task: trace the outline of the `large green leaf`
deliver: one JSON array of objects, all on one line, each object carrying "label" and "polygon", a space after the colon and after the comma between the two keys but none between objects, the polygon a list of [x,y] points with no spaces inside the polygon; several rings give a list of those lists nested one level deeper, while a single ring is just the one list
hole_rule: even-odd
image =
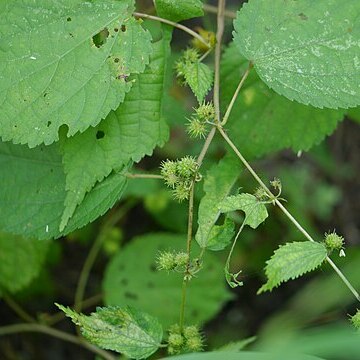
[{"label": "large green leaf", "polygon": [[201,0],[180,0],[182,1],[174,0],[154,0],[157,12],[160,17],[166,18],[176,22],[188,19],[190,18],[203,16],[203,5]]},{"label": "large green leaf", "polygon": [[278,248],[274,253],[270,260],[267,261],[265,272],[268,279],[267,283],[262,286],[259,290],[258,293],[271,290],[275,287],[279,286],[282,282],[297,278],[305,273],[312,271],[323,263],[327,256],[327,250],[323,243],[305,241],[303,242],[298,242],[288,243]]},{"label": "large green leaf", "polygon": [[[328,135],[332,133],[343,118],[344,112],[339,110],[321,109],[291,101],[269,89],[259,78],[253,70],[248,77],[233,108],[227,126],[231,138],[247,157],[255,157],[286,148],[291,148],[296,152],[303,150],[308,150],[314,145],[319,143]],[[234,44],[231,44],[224,53],[221,72],[222,106],[223,110],[228,105],[239,82],[248,65],[248,61],[240,55]]]},{"label": "large green leaf", "polygon": [[80,326],[82,334],[86,339],[102,348],[119,352],[131,358],[138,359],[148,358],[152,354],[160,347],[163,333],[162,326],[154,317],[130,307],[125,308],[113,307],[97,308],[95,313],[93,313],[89,316],[77,313],[69,308],[56,304],[75,324]]},{"label": "large green leaf", "polygon": [[[126,247],[113,257],[106,270],[103,285],[106,304],[123,306],[127,304],[144,310],[156,316],[165,328],[177,322],[181,301],[181,294],[182,274],[174,273],[168,273],[156,270],[156,259],[160,251],[184,251],[186,244],[186,236],[162,233],[153,233],[133,239]],[[188,295],[186,305],[186,319],[192,323],[202,323],[210,319],[219,311],[221,307],[231,296],[224,285],[223,276],[223,269],[220,261],[209,252],[206,257],[201,271],[198,276],[192,279],[188,286]],[[194,258],[198,255],[199,249],[194,243],[193,250]]]},{"label": "large green leaf", "polygon": [[[2,0],[0,4],[1,8],[0,33],[0,96],[1,126],[0,135],[4,141],[11,140],[15,143],[28,144],[31,148],[41,143],[50,144],[58,139],[58,130],[61,125],[67,125],[69,136],[96,125],[123,101],[126,92],[130,90],[132,82],[126,81],[129,74],[142,72],[148,62],[151,51],[151,37],[131,15],[133,9],[132,0],[117,1],[111,0],[96,1],[68,0],[53,1],[47,0],[36,1],[26,0],[12,2]],[[92,38],[97,34],[102,35],[104,40],[98,42]]]},{"label": "large green leaf", "polygon": [[226,197],[218,206],[219,210],[224,213],[239,210],[243,211],[245,213],[245,217],[244,224],[248,225],[254,229],[258,227],[268,216],[266,206],[253,195],[245,193],[235,195]]},{"label": "large green leaf", "polygon": [[38,274],[45,258],[49,243],[48,241],[44,241],[25,239],[25,238],[4,233],[0,233],[0,287],[10,292],[15,292],[20,290],[31,282]]},{"label": "large green leaf", "polygon": [[65,202],[65,208],[60,226],[61,231],[75,211],[77,205],[81,203],[86,193],[99,181],[109,175],[112,170],[122,167],[131,160],[138,161],[145,155],[151,155],[154,148],[158,145],[162,146],[168,138],[168,131],[167,126],[162,117],[165,66],[169,49],[170,33],[164,32],[164,38],[153,44],[153,54],[150,60],[150,64],[144,73],[133,78],[135,82],[131,91],[116,111],[112,112],[95,128],[91,127],[83,133],[70,138],[65,139],[63,146],[64,155],[63,159],[66,176],[66,186],[67,194]]},{"label": "large green leaf", "polygon": [[57,145],[47,146],[40,146],[30,150],[27,146],[0,143],[0,184],[0,227],[1,231],[22,235],[26,237],[41,239],[47,239],[60,236],[85,225],[107,211],[119,199],[123,192],[127,181],[122,172],[112,174],[102,182],[97,184],[87,196],[78,208],[63,233],[58,232],[60,221],[64,209],[65,191],[65,177]]},{"label": "large green leaf", "polygon": [[[217,228],[213,229],[221,213],[218,206],[220,202],[228,196],[241,171],[240,162],[234,157],[227,156],[210,169],[206,175],[204,182],[204,188],[205,194],[201,200],[199,207],[198,220],[198,229],[195,238],[201,248],[207,248],[210,242],[210,248],[219,250],[223,248],[223,246],[216,248],[216,241],[214,238],[214,231],[219,236],[218,230],[222,229]],[[231,236],[227,242],[221,239],[220,244],[226,244],[231,240]],[[225,227],[222,230],[226,230],[229,228]]]},{"label": "large green leaf", "polygon": [[360,2],[356,0],[325,0],[321,1],[305,0],[250,0],[239,12],[234,24],[235,29],[234,40],[242,54],[249,60],[253,62],[256,70],[263,81],[277,92],[292,100],[318,107],[341,108],[353,107],[360,104],[360,57],[359,53],[360,39]]}]

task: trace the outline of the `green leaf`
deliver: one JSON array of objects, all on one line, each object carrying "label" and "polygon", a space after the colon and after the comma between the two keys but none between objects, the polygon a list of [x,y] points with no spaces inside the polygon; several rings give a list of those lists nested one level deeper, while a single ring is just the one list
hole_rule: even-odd
[{"label": "green leaf", "polygon": [[230,243],[235,234],[235,225],[233,221],[227,218],[226,218],[223,225],[214,225],[210,231],[207,246],[207,250],[217,251],[222,250],[227,247]]},{"label": "green leaf", "polygon": [[76,312],[67,307],[57,304],[55,305],[67,315],[76,325],[80,326],[82,334],[86,339],[104,349],[111,350],[121,353],[128,357],[136,359],[143,359],[148,357],[156,351],[160,347],[163,333],[161,324],[153,317],[143,312],[141,312],[131,307],[122,308],[118,307],[106,307],[102,308],[98,307],[95,312],[88,316]]},{"label": "green leaf", "polygon": [[95,126],[124,100],[125,93],[130,90],[132,82],[126,82],[126,76],[143,72],[148,61],[151,50],[151,37],[131,15],[133,9],[132,0],[117,1],[109,0],[98,1],[62,0],[55,2],[47,0],[24,0],[20,2],[3,2],[1,16],[0,35],[0,98],[1,124],[0,135],[3,141],[11,140],[15,143],[27,144],[31,147],[41,144],[51,144],[58,139],[58,130],[61,125],[68,125],[68,137],[91,126]]},{"label": "green leaf", "polygon": [[[134,238],[129,244],[113,257],[106,269],[103,284],[104,295],[106,304],[123,306],[127,304],[151,313],[158,318],[164,327],[168,327],[173,324],[178,322],[178,313],[181,301],[181,295],[179,291],[182,281],[182,274],[160,271],[156,270],[156,259],[160,251],[184,251],[186,244],[186,235],[177,235],[169,233],[154,233]],[[209,253],[198,276],[188,284],[188,295],[186,305],[187,318],[191,317],[191,323],[203,323],[212,318],[231,297],[224,284],[222,264],[213,254]],[[199,254],[199,248],[193,243],[193,254]]]},{"label": "green leaf", "polygon": [[19,291],[26,286],[38,275],[46,255],[49,243],[48,241],[44,241],[25,239],[25,238],[4,233],[0,233],[0,287],[12,293]]},{"label": "green leaf", "polygon": [[1,185],[0,190],[0,229],[5,232],[22,235],[29,238],[47,239],[61,236],[87,224],[106,212],[121,196],[127,183],[124,173],[128,171],[127,167],[121,172],[113,174],[97,185],[86,196],[83,202],[78,208],[63,233],[58,232],[60,221],[64,209],[65,191],[65,177],[57,145],[41,146],[31,149],[26,146],[16,145],[0,142],[0,181]]},{"label": "green leaf", "polygon": [[[233,107],[227,126],[231,138],[247,158],[256,157],[286,148],[290,148],[297,152],[301,150],[307,151],[313,146],[321,142],[325,137],[333,132],[344,116],[344,112],[339,110],[320,109],[293,102],[277,94],[266,86],[253,70],[245,83]],[[242,76],[248,65],[248,61],[241,56],[233,43],[226,50],[223,57],[221,73],[222,108],[226,109]]]},{"label": "green leaf", "polygon": [[168,128],[162,117],[165,66],[169,48],[170,37],[166,35],[163,39],[153,44],[153,54],[150,60],[150,64],[143,74],[134,77],[134,84],[131,92],[127,94],[124,102],[116,111],[112,112],[95,128],[91,127],[83,133],[65,140],[62,147],[64,154],[63,160],[66,176],[66,185],[67,195],[65,201],[65,208],[60,226],[60,232],[64,229],[76,208],[83,200],[86,193],[92,189],[96,182],[101,181],[113,171],[131,161],[138,161],[146,155],[151,155],[157,145],[162,146],[168,138]]},{"label": "green leaf", "polygon": [[203,10],[203,5],[201,0],[183,0],[179,1],[175,0],[154,0],[155,3],[157,14],[161,17],[177,22],[195,17],[199,17],[204,15]]},{"label": "green leaf", "polygon": [[[241,351],[239,352],[221,352],[215,352],[199,353],[187,354],[171,357],[165,359],[178,360],[217,360],[221,359],[232,360],[279,360],[283,354],[276,353],[254,352]],[[318,357],[307,355],[301,354],[297,354],[286,352],[286,360],[325,360]]]},{"label": "green leaf", "polygon": [[283,282],[296,278],[319,267],[327,257],[327,251],[323,243],[306,241],[304,242],[298,242],[288,243],[278,248],[274,253],[270,260],[267,261],[265,272],[268,279],[267,283],[262,286],[257,292],[260,293],[270,290],[278,286]]},{"label": "green leaf", "polygon": [[243,193],[236,195],[227,197],[218,205],[218,209],[223,213],[229,212],[237,210],[241,210],[245,213],[245,217],[244,224],[248,225],[254,229],[258,227],[268,216],[266,206],[253,195],[245,193]]},{"label": "green leaf", "polygon": [[205,97],[211,88],[213,81],[213,73],[211,69],[207,65],[197,61],[195,62],[186,62],[183,69],[186,82],[188,84],[195,95],[199,103],[202,103]]},{"label": "green leaf", "polygon": [[353,107],[360,104],[360,58],[359,54],[360,38],[360,2],[356,0],[345,0],[340,2],[336,0],[319,1],[307,0],[251,0],[239,11],[234,24],[235,29],[234,40],[243,56],[253,62],[256,70],[263,81],[278,93],[292,100],[318,107],[339,108]]},{"label": "green leaf", "polygon": [[205,194],[200,202],[198,214],[198,229],[195,238],[201,248],[207,248],[211,239],[211,246],[213,249],[216,245],[212,239],[212,230],[220,215],[218,204],[229,195],[232,188],[240,173],[241,169],[240,162],[235,157],[227,156],[217,164],[212,167],[208,172],[204,180],[204,188]]}]

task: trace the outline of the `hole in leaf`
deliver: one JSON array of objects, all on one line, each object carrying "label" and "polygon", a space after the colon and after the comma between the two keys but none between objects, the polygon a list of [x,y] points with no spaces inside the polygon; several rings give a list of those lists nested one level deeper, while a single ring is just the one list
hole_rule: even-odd
[{"label": "hole in leaf", "polygon": [[125,31],[127,30],[125,25],[122,25],[121,27],[121,31],[123,32],[127,32]]},{"label": "hole in leaf", "polygon": [[51,121],[48,121],[47,123],[47,127],[50,127],[51,123]]},{"label": "hole in leaf", "polygon": [[71,22],[72,20],[72,18],[71,17],[67,17],[66,21],[67,19],[67,22]]},{"label": "hole in leaf", "polygon": [[99,48],[105,44],[109,35],[109,32],[107,28],[105,28],[98,33],[93,36],[92,39],[93,42],[96,47]]},{"label": "hole in leaf", "polygon": [[306,21],[304,20],[308,20],[308,18],[304,13],[301,13],[297,15],[301,18],[299,19]]},{"label": "hole in leaf", "polygon": [[120,30],[118,28],[114,28],[114,31],[117,32]]},{"label": "hole in leaf", "polygon": [[117,63],[121,60],[119,58],[115,58],[114,61],[116,63]]},{"label": "hole in leaf", "polygon": [[135,294],[130,292],[126,292],[125,291],[124,296],[129,299],[136,300],[138,299],[138,296]]},{"label": "hole in leaf", "polygon": [[96,134],[96,139],[99,139],[97,140],[104,138],[105,134],[104,131],[98,130]]}]

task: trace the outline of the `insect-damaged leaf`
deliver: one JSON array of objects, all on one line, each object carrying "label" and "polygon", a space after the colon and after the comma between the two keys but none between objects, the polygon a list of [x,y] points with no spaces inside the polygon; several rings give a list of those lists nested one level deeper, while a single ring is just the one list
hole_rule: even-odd
[{"label": "insect-damaged leaf", "polygon": [[61,125],[67,125],[69,136],[98,124],[112,109],[116,109],[123,100],[126,92],[130,90],[132,83],[125,80],[128,75],[143,72],[148,61],[151,50],[151,37],[131,15],[133,9],[132,0],[115,1],[111,0],[96,1],[68,0],[51,1],[47,0],[25,0],[16,2],[1,1],[0,39],[0,105],[1,121],[0,136],[4,141],[11,140],[15,143],[27,144],[31,147],[44,143],[50,144],[58,139],[58,130]]}]

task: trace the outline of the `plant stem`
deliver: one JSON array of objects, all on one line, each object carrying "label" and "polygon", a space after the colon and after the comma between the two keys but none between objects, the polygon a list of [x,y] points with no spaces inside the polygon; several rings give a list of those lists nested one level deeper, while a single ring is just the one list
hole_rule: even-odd
[{"label": "plant stem", "polygon": [[3,294],[3,298],[6,303],[19,317],[21,319],[27,322],[32,323],[36,323],[36,320],[21,307],[16,301],[6,294]]},{"label": "plant stem", "polygon": [[161,22],[170,25],[183,31],[187,33],[193,37],[197,39],[205,45],[210,48],[211,47],[207,41],[200,35],[194,31],[187,27],[181,24],[159,17],[142,13],[136,12],[133,13],[134,16],[143,18],[147,19]]},{"label": "plant stem", "polygon": [[0,327],[0,336],[8,335],[13,334],[24,332],[37,332],[46,334],[60,339],[69,342],[76,344],[83,347],[88,350],[98,355],[107,360],[116,360],[116,357],[108,352],[88,343],[77,337],[55,329],[53,329],[47,326],[38,324],[29,324],[17,324],[6,326]]},{"label": "plant stem", "polygon": [[249,62],[249,64],[239,83],[237,88],[228,106],[225,114],[222,120],[221,125],[224,126],[227,122],[230,115],[232,109],[234,105],[239,93],[253,66],[252,62]]},{"label": "plant stem", "polygon": [[[187,235],[187,248],[188,260],[186,265],[182,287],[182,294],[180,310],[180,318],[179,322],[180,330],[182,330],[184,325],[187,288],[189,277],[190,262],[193,222],[194,202],[194,198],[195,176],[191,186],[189,200],[188,226]],[[218,122],[220,119],[219,92],[220,86],[220,67],[221,45],[222,38],[224,27],[224,16],[225,0],[219,0],[218,5],[218,13],[217,22],[218,26],[217,37],[217,41],[215,49],[215,70],[214,93],[214,103],[216,116]],[[214,126],[209,133],[201,151],[197,159],[198,167],[198,171],[201,166],[204,158],[207,152],[216,132],[216,127]]]},{"label": "plant stem", "polygon": [[[313,238],[300,224],[289,212],[279,200],[274,196],[270,190],[264,183],[246,160],[242,155],[235,145],[230,139],[221,126],[220,125],[216,127],[224,139],[233,150],[238,157],[251,174],[259,184],[266,192],[270,197],[270,198],[281,210],[288,218],[307,239],[312,242],[316,242]],[[351,284],[346,277],[341,271],[329,257],[327,257],[326,260],[335,271],[343,282],[348,288],[360,303],[360,295]]]},{"label": "plant stem", "polygon": [[[203,8],[206,12],[217,14],[218,12],[218,10],[216,6],[209,5],[204,3]],[[231,11],[229,10],[225,10],[224,12],[224,16],[229,18],[234,19],[236,18],[236,12]]]},{"label": "plant stem", "polygon": [[127,178],[138,179],[163,179],[163,176],[154,174],[136,174],[128,173],[125,175]]},{"label": "plant stem", "polygon": [[218,0],[217,24],[216,42],[215,53],[215,62],[214,85],[214,94],[213,101],[214,99],[215,117],[215,123],[219,123],[221,118],[220,111],[220,70],[221,48],[222,40],[224,29],[224,20],[225,0]]},{"label": "plant stem", "polygon": [[133,206],[135,200],[130,200],[116,211],[110,218],[103,226],[94,242],[84,263],[79,279],[75,295],[74,304],[74,308],[77,312],[81,312],[84,294],[90,272],[93,266],[99,252],[106,237],[107,230],[114,225],[122,218],[129,208]]}]

